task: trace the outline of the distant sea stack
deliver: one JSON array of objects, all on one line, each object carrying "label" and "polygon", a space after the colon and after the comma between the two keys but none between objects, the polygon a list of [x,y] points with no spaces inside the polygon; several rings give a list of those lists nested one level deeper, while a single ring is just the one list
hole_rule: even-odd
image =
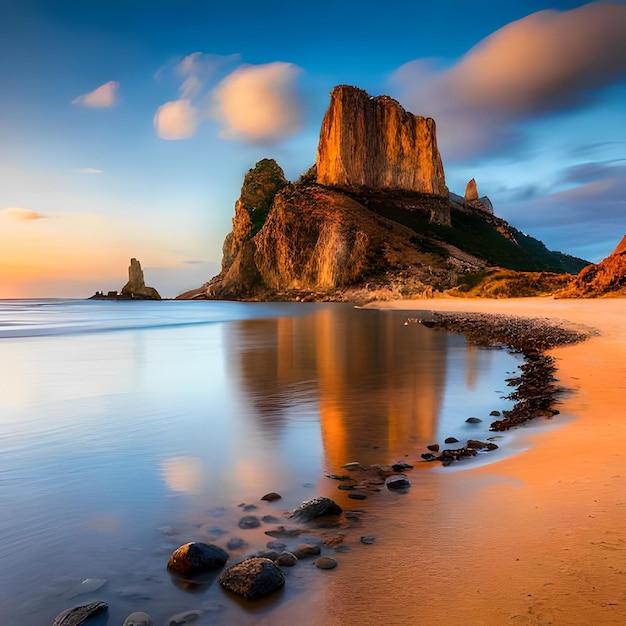
[{"label": "distant sea stack", "polygon": [[322,185],[356,191],[367,189],[410,191],[444,197],[448,196],[443,167],[437,144],[435,121],[431,118],[420,117],[408,112],[396,101],[388,96],[371,97],[367,92],[355,87],[341,85],[334,88],[330,95],[330,104],[322,123],[316,162],[317,182]]},{"label": "distant sea stack", "polygon": [[599,297],[626,296],[626,234],[612,253],[598,264],[589,265],[581,270],[566,289],[558,293],[557,297],[570,298],[584,298]]},{"label": "distant sea stack", "polygon": [[135,258],[131,258],[128,273],[129,277],[127,282],[122,289],[120,294],[116,291],[110,291],[105,294],[102,292],[98,292],[89,299],[137,300],[161,300],[161,297],[156,289],[145,285],[143,271],[139,261]]}]

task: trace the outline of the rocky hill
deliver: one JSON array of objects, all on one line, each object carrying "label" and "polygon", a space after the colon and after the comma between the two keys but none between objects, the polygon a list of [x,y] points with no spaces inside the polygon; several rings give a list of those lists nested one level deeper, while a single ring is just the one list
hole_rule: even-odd
[{"label": "rocky hill", "polygon": [[563,291],[557,293],[557,297],[583,298],[617,296],[626,296],[626,234],[611,255],[606,258],[598,264],[585,266]]},{"label": "rocky hill", "polygon": [[373,98],[356,87],[339,86],[332,91],[330,105],[322,123],[316,164],[295,183],[288,182],[278,164],[265,158],[247,173],[236,205],[232,229],[224,243],[221,273],[200,289],[190,293],[195,297],[239,299],[308,299],[365,300],[395,297],[424,297],[461,285],[464,279],[494,267],[531,272],[577,273],[588,262],[547,250],[542,243],[519,232],[494,214],[489,198],[479,198],[474,180],[467,198],[449,194],[437,145],[434,120],[411,115],[388,96]]}]

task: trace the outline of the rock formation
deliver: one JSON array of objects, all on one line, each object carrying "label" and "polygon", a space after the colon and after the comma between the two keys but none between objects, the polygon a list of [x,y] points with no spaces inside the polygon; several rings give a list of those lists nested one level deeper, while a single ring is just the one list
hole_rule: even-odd
[{"label": "rock formation", "polygon": [[612,253],[600,263],[583,268],[566,289],[558,293],[558,297],[583,297],[622,296],[626,295],[626,234]]},{"label": "rock formation", "polygon": [[468,190],[468,200],[448,193],[436,140],[434,121],[407,113],[397,102],[386,96],[371,98],[365,91],[341,85],[332,91],[329,108],[324,118],[315,165],[294,184],[287,181],[280,167],[272,159],[264,159],[246,174],[235,208],[234,226],[224,241],[221,273],[199,289],[182,294],[179,298],[244,299],[366,300],[394,297],[428,297],[435,290],[446,290],[461,283],[464,276],[494,265],[518,271],[578,272],[587,262],[547,250],[543,244],[521,233],[496,216],[487,197],[479,198],[475,183]]},{"label": "rock formation", "polygon": [[488,212],[488,213],[493,214],[493,206],[490,200],[487,196],[479,197],[476,182],[474,178],[473,178],[467,183],[464,196],[464,205]]},{"label": "rock formation", "polygon": [[366,92],[355,87],[341,85],[333,89],[330,95],[330,105],[323,120],[316,160],[317,182],[323,185],[351,190],[372,189],[386,189],[411,191],[447,197],[448,193],[441,159],[437,145],[435,123],[433,119],[416,116],[405,111],[399,103],[387,96],[370,97]]},{"label": "rock formation", "polygon": [[129,280],[122,289],[121,295],[135,299],[161,300],[161,297],[155,288],[145,286],[143,271],[138,260],[131,257],[129,269]]},{"label": "rock formation", "polygon": [[467,184],[465,189],[464,200],[467,202],[478,199],[478,195],[477,186],[474,178],[472,178]]}]

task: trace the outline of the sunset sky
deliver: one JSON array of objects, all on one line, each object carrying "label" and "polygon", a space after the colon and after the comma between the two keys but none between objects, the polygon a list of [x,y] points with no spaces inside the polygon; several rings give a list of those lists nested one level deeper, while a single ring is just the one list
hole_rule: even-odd
[{"label": "sunset sky", "polygon": [[0,0],[0,297],[87,297],[97,290],[121,289],[131,256],[141,260],[147,283],[168,297],[200,285],[219,271],[222,242],[229,229],[244,173],[263,157],[275,158],[292,181],[314,163],[319,129],[333,85],[354,84],[374,95],[390,94],[415,114],[435,117],[448,187],[461,195],[468,180],[475,176],[480,194],[490,196],[497,215],[554,249],[597,261],[609,254],[626,232],[626,1],[587,4],[564,1],[496,2],[492,0],[425,2],[319,0],[314,3],[194,0]]}]

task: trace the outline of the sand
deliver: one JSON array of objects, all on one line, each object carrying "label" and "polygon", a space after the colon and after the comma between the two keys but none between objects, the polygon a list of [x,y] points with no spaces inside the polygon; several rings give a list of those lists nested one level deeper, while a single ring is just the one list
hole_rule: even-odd
[{"label": "sand", "polygon": [[451,623],[475,626],[508,624],[569,626],[626,624],[626,299],[558,300],[547,298],[501,300],[441,300],[383,302],[368,306],[406,310],[470,311],[557,319],[596,328],[601,334],[579,345],[560,347],[549,352],[557,359],[559,383],[572,391],[561,397],[561,415],[548,422],[518,429],[528,448],[497,462],[459,471],[437,468],[425,482],[417,478],[407,497],[396,502],[391,500],[368,520],[363,534],[375,533],[379,538],[374,545],[357,547],[344,555],[323,586],[314,589],[309,599],[284,608],[276,623],[298,617],[301,624],[414,624]]},{"label": "sand", "polygon": [[[467,522],[477,525],[466,530],[462,552],[478,556],[478,563],[470,567],[471,572],[453,572],[448,590],[459,589],[450,598],[430,598],[431,608],[445,610],[453,597],[454,607],[474,617],[462,623],[483,624],[626,624],[626,299],[597,300],[559,300],[536,298],[507,300],[433,300],[427,308],[442,311],[471,311],[554,318],[597,328],[601,334],[579,345],[556,348],[549,353],[557,358],[560,384],[574,391],[562,399],[561,413],[576,416],[563,427],[534,434],[531,449],[495,464],[468,471],[477,476],[489,475],[507,479],[482,492],[480,506],[467,515]],[[424,301],[379,303],[380,308],[424,308]]]}]

